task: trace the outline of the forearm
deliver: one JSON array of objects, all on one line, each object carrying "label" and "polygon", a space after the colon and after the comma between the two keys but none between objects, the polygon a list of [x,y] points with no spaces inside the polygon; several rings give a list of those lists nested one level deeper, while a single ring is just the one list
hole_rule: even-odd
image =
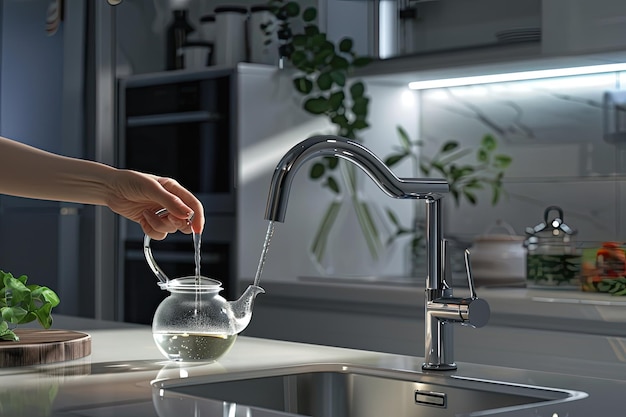
[{"label": "forearm", "polygon": [[61,156],[38,149],[4,138],[0,137],[0,193],[23,197],[71,202],[102,205],[106,204],[107,186],[107,177],[115,174],[116,169],[100,163]]}]

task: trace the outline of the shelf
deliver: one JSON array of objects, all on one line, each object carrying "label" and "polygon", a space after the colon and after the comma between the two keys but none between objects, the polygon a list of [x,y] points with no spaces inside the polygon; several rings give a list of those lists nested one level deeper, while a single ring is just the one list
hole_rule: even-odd
[{"label": "shelf", "polygon": [[133,116],[127,118],[127,128],[137,127],[148,126],[165,124],[186,123],[209,122],[216,122],[224,119],[223,115],[206,111],[189,111],[191,112],[172,113],[152,115],[142,116]]},{"label": "shelf", "polygon": [[469,48],[454,49],[430,53],[423,53],[377,60],[356,72],[356,76],[365,77],[371,82],[377,82],[389,84],[407,84],[412,81],[417,81],[516,72],[613,63],[626,61],[626,50],[596,50],[590,53],[578,54],[546,55],[542,53],[540,42],[525,42],[521,43],[499,43]]}]

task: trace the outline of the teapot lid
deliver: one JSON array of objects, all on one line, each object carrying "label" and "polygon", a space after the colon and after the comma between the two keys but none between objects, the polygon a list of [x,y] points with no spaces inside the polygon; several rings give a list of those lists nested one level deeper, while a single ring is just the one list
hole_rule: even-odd
[{"label": "teapot lid", "polygon": [[[496,222],[489,226],[485,233],[476,237],[474,242],[521,242],[526,238],[523,236],[518,236],[515,232],[514,228],[510,224],[506,222],[499,218]],[[500,228],[506,230],[506,233],[493,233],[493,230]]]},{"label": "teapot lid", "polygon": [[223,290],[222,284],[220,281],[202,276],[199,277],[195,276],[189,276],[169,280],[165,282],[158,282],[159,287],[162,289],[171,291],[186,292],[200,291],[205,292],[217,292]]}]

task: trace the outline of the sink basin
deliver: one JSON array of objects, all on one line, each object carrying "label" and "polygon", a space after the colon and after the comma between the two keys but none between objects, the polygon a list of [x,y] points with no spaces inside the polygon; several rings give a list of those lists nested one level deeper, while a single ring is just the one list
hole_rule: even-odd
[{"label": "sink basin", "polygon": [[588,395],[584,392],[461,377],[456,375],[445,375],[350,366],[342,364],[326,364],[283,368],[234,374],[210,376],[192,379],[168,380],[155,384],[155,404],[175,398],[180,413],[181,400],[185,398],[194,400],[193,406],[197,416],[201,399],[220,402],[221,406],[236,404],[247,407],[248,413],[250,408],[275,412],[276,417],[285,413],[316,417],[370,417],[390,416],[399,417],[482,416],[526,410],[534,417],[538,406],[543,408],[541,415],[552,415],[551,408],[565,402],[584,398]]}]

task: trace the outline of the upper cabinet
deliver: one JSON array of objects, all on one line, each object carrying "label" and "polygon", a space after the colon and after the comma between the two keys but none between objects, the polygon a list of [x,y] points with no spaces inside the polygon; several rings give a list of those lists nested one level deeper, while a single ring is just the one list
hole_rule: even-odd
[{"label": "upper cabinet", "polygon": [[451,77],[482,74],[492,72],[534,70],[622,61],[626,50],[626,2],[619,0],[528,0],[521,2],[494,0],[375,0],[364,2],[341,0],[320,0],[320,12],[327,17],[325,22],[329,36],[335,39],[350,36],[360,41],[367,40],[367,44],[356,50],[362,53],[381,58],[363,70],[362,75],[393,75],[397,81],[405,81],[401,74],[408,73],[411,78]]},{"label": "upper cabinet", "polygon": [[[379,34],[384,43],[386,39],[396,37],[396,46],[380,44],[380,56],[384,57],[456,50],[460,49],[482,47],[521,42],[538,42],[541,38],[541,0],[530,0],[519,2],[492,0],[458,0],[412,1],[406,0],[394,2],[381,2],[380,13],[381,22]],[[395,2],[396,10],[386,11],[390,4]]]}]

